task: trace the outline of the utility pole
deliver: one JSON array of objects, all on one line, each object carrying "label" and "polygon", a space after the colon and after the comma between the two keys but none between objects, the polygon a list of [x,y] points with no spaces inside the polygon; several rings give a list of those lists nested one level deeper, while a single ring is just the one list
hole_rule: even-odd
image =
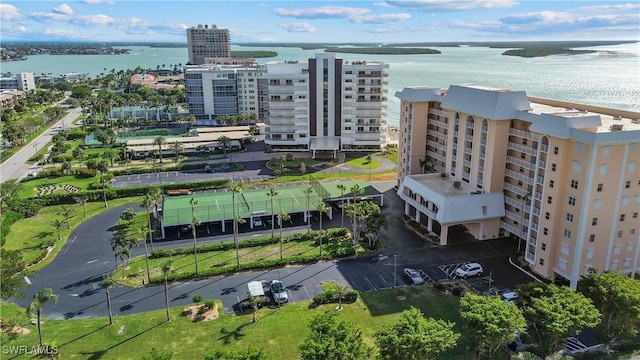
[{"label": "utility pole", "polygon": [[397,284],[397,255],[394,255],[394,288],[396,288]]}]

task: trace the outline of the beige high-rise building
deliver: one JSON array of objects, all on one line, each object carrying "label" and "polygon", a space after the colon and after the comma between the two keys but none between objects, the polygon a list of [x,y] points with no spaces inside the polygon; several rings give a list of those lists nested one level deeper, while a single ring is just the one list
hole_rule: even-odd
[{"label": "beige high-rise building", "polygon": [[528,97],[525,92],[474,86],[451,85],[447,90],[422,87],[407,87],[395,94],[401,101],[398,176],[398,194],[405,202],[405,214],[427,227],[445,245],[461,233],[483,241],[510,235],[519,238],[519,247],[533,272],[547,279],[568,281],[573,288],[589,268],[617,271],[635,276],[640,270],[640,113],[611,109],[547,99]]},{"label": "beige high-rise building", "polygon": [[191,65],[200,65],[206,63],[205,58],[231,58],[229,29],[220,29],[215,25],[197,25],[197,27],[193,27],[186,29],[188,52],[188,60]]}]

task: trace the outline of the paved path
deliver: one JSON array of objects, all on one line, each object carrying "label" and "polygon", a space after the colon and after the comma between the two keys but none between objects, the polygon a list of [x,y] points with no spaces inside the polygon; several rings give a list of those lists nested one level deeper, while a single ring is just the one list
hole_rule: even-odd
[{"label": "paved path", "polygon": [[[335,281],[361,291],[375,291],[409,284],[402,271],[405,266],[423,269],[433,281],[446,278],[447,274],[439,268],[444,264],[461,263],[465,261],[480,261],[488,272],[492,270],[495,277],[501,273],[503,278],[494,280],[498,286],[508,286],[529,281],[513,271],[503,254],[513,252],[516,242],[507,240],[476,242],[442,247],[425,242],[405,226],[401,216],[403,207],[393,188],[395,181],[373,183],[385,196],[383,210],[389,221],[389,229],[381,231],[381,237],[385,243],[385,254],[396,254],[383,262],[373,263],[367,258],[350,259],[215,277],[204,280],[172,283],[169,288],[170,306],[184,306],[190,304],[194,294],[199,293],[206,298],[221,299],[225,312],[232,312],[246,296],[246,285],[248,281],[281,279],[287,288],[292,302],[307,301],[320,291],[321,282]],[[111,229],[124,209],[133,205],[124,205],[107,211],[87,220],[74,229],[56,258],[47,266],[29,278],[33,284],[25,289],[26,297],[12,300],[19,306],[26,307],[36,290],[49,286],[59,297],[57,304],[45,304],[45,313],[51,318],[77,318],[104,317],[107,313],[104,291],[94,288],[93,284],[100,281],[114,269],[114,256],[110,247]],[[113,307],[115,316],[164,308],[164,286],[152,286],[133,288],[117,285],[112,290]],[[154,244],[159,248],[191,245],[191,239],[186,239],[161,242]],[[340,213],[336,212],[333,220],[323,222],[324,228],[340,226]],[[233,238],[229,235],[199,238],[198,243],[217,241]],[[242,237],[269,235],[271,230],[265,227],[263,230],[243,233]],[[145,250],[141,246],[134,249],[132,256],[142,256]],[[304,227],[293,226],[286,231],[304,231]],[[312,224],[316,229],[319,222],[315,219]]]},{"label": "paved path", "polygon": [[30,171],[36,171],[41,168],[36,165],[27,164],[27,161],[32,157],[44,146],[52,140],[53,136],[63,129],[67,129],[74,127],[73,122],[81,114],[81,108],[68,109],[68,114],[50,127],[42,134],[23,147],[22,149],[3,162],[0,166],[0,183],[10,179],[19,179],[23,177]]}]

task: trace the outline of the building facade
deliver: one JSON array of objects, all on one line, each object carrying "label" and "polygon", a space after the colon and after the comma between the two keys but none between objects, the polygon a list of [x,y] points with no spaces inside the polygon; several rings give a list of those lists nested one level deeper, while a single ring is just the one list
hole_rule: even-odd
[{"label": "building facade", "polygon": [[185,86],[186,98],[189,105],[189,114],[195,116],[197,125],[203,125],[207,126],[218,125],[217,117],[221,115],[255,114],[259,117],[259,80],[265,71],[265,67],[257,64],[229,65],[214,64],[194,66],[186,65],[185,70]]},{"label": "building facade", "polygon": [[205,58],[231,58],[229,29],[218,29],[216,25],[197,25],[197,27],[193,27],[186,29],[188,52],[188,60],[190,64],[195,65],[205,64]]},{"label": "building facade", "polygon": [[312,151],[314,157],[336,157],[337,151],[367,151],[378,150],[383,143],[383,133],[386,122],[387,63],[356,61],[350,63],[336,57],[334,53],[318,53],[305,64],[294,61],[267,64],[268,92],[268,111],[265,143],[274,150],[293,151],[291,150]]},{"label": "building facade", "polygon": [[36,89],[34,74],[29,72],[23,72],[13,75],[3,74],[0,78],[0,89],[5,90],[18,90],[26,92],[32,91]]},{"label": "building facade", "polygon": [[510,235],[519,238],[519,248],[533,271],[547,279],[568,281],[573,288],[589,268],[635,274],[640,270],[640,172],[640,114],[631,112],[552,100],[528,97],[525,92],[472,86],[452,86],[446,90],[422,87],[410,87],[396,93],[401,101],[398,177],[398,194],[405,202],[405,214],[422,224],[439,237],[442,245],[448,244],[456,230],[480,240],[496,238]]}]

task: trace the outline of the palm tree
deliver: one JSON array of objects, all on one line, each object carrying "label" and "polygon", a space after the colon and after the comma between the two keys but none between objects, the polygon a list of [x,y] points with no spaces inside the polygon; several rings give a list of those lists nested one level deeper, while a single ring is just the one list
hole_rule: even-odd
[{"label": "palm tree", "polygon": [[88,200],[87,196],[81,195],[83,196],[80,196],[74,197],[74,199],[77,204],[82,206],[83,210],[83,218],[86,218],[86,208],[85,206]]},{"label": "palm tree", "polygon": [[224,136],[220,136],[217,140],[220,144],[222,146],[223,152],[225,159],[227,156],[227,150],[229,146],[231,140],[229,137],[222,135]]},{"label": "palm tree", "polygon": [[359,185],[360,184],[354,184],[350,190],[353,196],[353,202],[352,200],[353,210],[353,226],[352,230],[353,232],[354,240],[358,241],[358,236],[356,227],[358,215],[358,208],[356,202],[357,196],[364,192],[364,188],[363,190]]},{"label": "palm tree", "polygon": [[322,235],[323,230],[322,226],[323,218],[324,214],[327,212],[328,208],[324,202],[320,202],[316,207],[319,213],[320,220],[319,221],[320,236],[319,237],[320,241],[319,246],[320,253],[320,257],[322,257],[322,239],[323,233]]},{"label": "palm tree", "polygon": [[335,287],[335,291],[338,296],[339,302],[339,304],[337,308],[335,309],[339,310],[342,310],[342,299],[344,296],[344,295],[348,290],[348,288],[340,284],[335,280],[334,279]]},{"label": "palm tree", "polygon": [[[307,171],[307,164],[305,162],[301,162],[299,165],[300,171],[302,175],[302,181],[304,181],[304,176]],[[309,179],[310,181],[310,177],[309,175]]]},{"label": "palm tree", "polygon": [[310,198],[312,191],[313,193],[313,187],[309,187],[303,190],[303,192],[307,198],[306,207],[306,212],[307,228],[309,234],[310,232],[311,223],[310,218]]},{"label": "palm tree", "polygon": [[372,156],[371,154],[367,154],[365,160],[366,158],[366,163],[368,164],[369,172],[369,182],[371,179],[371,174],[372,160]]},{"label": "palm tree", "polygon": [[114,286],[114,282],[109,276],[105,276],[102,282],[96,283],[95,282],[94,287],[100,288],[105,290],[107,299],[108,310],[109,318],[109,325],[113,324],[112,310],[110,293],[110,289]]},{"label": "palm tree", "polygon": [[338,184],[337,187],[341,192],[341,228],[344,228],[344,194],[347,189],[345,184]]},{"label": "palm tree", "polygon": [[62,205],[61,208],[61,212],[60,214],[64,219],[65,220],[67,229],[70,229],[70,224],[69,220],[74,214],[74,209],[69,206],[65,205]]},{"label": "palm tree", "polygon": [[283,236],[282,232],[284,221],[288,221],[291,218],[289,214],[283,211],[281,211],[279,215],[280,229],[280,260],[284,259],[283,258]]},{"label": "palm tree", "polygon": [[274,197],[278,195],[278,191],[274,188],[270,188],[268,193],[266,195],[270,197],[271,211],[271,219],[272,227],[271,236],[272,240],[274,236],[274,229],[275,225],[274,220],[275,213],[274,212]]},{"label": "palm tree", "polygon": [[154,232],[151,220],[151,207],[155,205],[157,200],[158,192],[152,189],[143,196],[143,200],[141,204],[146,210],[147,214],[148,225],[149,231],[149,239],[151,246],[151,252],[155,251],[154,250],[153,243],[153,234]]},{"label": "palm tree", "polygon": [[236,214],[236,200],[235,202],[236,195],[240,195],[242,193],[243,189],[242,185],[238,183],[234,183],[236,184],[232,184],[232,200],[233,222],[234,238],[234,242],[236,249],[236,255],[237,265],[239,268],[239,256],[238,235],[238,218]]},{"label": "palm tree", "polygon": [[171,265],[172,267],[172,263],[171,261],[167,261],[163,263],[162,263],[160,267],[164,280],[165,300],[166,310],[167,322],[171,320],[169,308],[168,287],[168,276],[171,272],[172,270]]},{"label": "palm tree", "polygon": [[117,249],[116,256],[120,258],[122,266],[122,278],[123,280],[126,276],[125,275],[126,263],[125,261],[129,258],[131,254],[131,250],[127,247],[126,246],[122,246]]},{"label": "palm tree", "polygon": [[33,300],[27,309],[27,313],[30,315],[36,312],[37,316],[37,322],[39,338],[39,343],[40,347],[43,347],[43,342],[41,326],[41,321],[42,307],[45,303],[50,302],[57,302],[58,296],[54,294],[51,288],[42,288],[33,296]]},{"label": "palm tree", "polygon": [[149,257],[147,245],[147,236],[151,233],[149,229],[143,226],[141,226],[138,231],[143,236],[142,240],[144,245],[145,257],[145,261],[147,276],[147,282],[150,283],[150,274],[149,261]]},{"label": "palm tree", "polygon": [[65,223],[63,220],[59,219],[55,219],[51,221],[51,224],[57,232],[57,238],[59,242],[61,239],[60,230],[65,227]]},{"label": "palm tree", "polygon": [[172,145],[171,143],[171,148],[175,155],[174,162],[178,163],[180,156],[184,149],[184,145],[181,143],[177,141],[175,141]]},{"label": "palm tree", "polygon": [[78,146],[72,152],[72,157],[77,160],[78,160],[81,165],[84,155],[84,150],[82,147]]},{"label": "palm tree", "polygon": [[247,222],[246,221],[243,217],[239,216],[233,219],[235,220],[235,228],[234,230],[236,241],[235,240],[236,253],[237,267],[239,267],[239,243],[238,236],[239,228],[239,224],[243,224]]},{"label": "palm tree", "polygon": [[191,229],[193,237],[193,247],[195,267],[196,278],[199,274],[198,267],[197,254],[197,250],[196,243],[197,245],[196,227],[200,225],[201,223],[199,219],[195,217],[195,206],[199,203],[196,199],[192,197],[190,201],[192,216],[192,221],[189,226]]},{"label": "palm tree", "polygon": [[159,163],[162,164],[162,148],[163,146],[166,142],[166,138],[162,136],[157,136],[153,141],[153,145],[158,146],[159,159]]},{"label": "palm tree", "polygon": [[248,300],[250,305],[252,309],[253,321],[252,320],[253,323],[257,322],[256,313],[258,309],[258,306],[260,301],[258,296],[254,296],[249,290],[247,293]]},{"label": "palm tree", "polygon": [[46,155],[43,153],[37,155],[37,159],[38,163],[41,165],[41,169],[44,173],[45,168],[44,166],[46,162]]}]

